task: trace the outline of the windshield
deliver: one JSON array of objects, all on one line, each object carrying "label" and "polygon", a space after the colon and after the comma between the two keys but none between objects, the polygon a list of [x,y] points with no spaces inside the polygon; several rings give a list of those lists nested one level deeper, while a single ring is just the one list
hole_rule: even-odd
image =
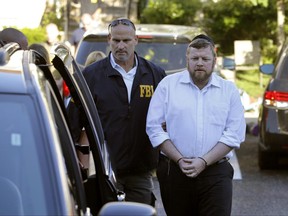
[{"label": "windshield", "polygon": [[[0,144],[0,193],[5,195],[0,197],[0,214],[19,215],[48,215],[51,208],[51,203],[54,198],[48,195],[51,187],[46,179],[50,179],[46,172],[42,172],[43,167],[48,168],[45,158],[43,146],[46,139],[42,137],[41,129],[35,108],[32,101],[28,96],[6,95],[0,95],[0,135],[1,139]],[[42,158],[41,163],[39,158]]]},{"label": "windshield", "polygon": [[[138,45],[136,47],[136,51],[138,55],[147,59],[160,66],[167,72],[179,71],[186,67],[186,51],[189,40],[185,38],[173,38],[167,37],[143,38],[139,37]],[[83,68],[87,57],[91,52],[96,50],[101,51],[108,55],[110,50],[105,35],[105,41],[103,35],[103,38],[97,37],[88,37],[83,40],[77,52],[76,56],[76,60],[79,65]]]}]

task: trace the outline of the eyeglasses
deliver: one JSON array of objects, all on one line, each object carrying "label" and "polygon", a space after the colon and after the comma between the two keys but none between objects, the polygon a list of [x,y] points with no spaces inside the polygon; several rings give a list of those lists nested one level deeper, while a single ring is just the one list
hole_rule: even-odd
[{"label": "eyeglasses", "polygon": [[114,27],[120,24],[128,26],[132,26],[135,31],[136,29],[134,23],[127,19],[117,19],[113,21],[109,24],[108,28],[109,34],[111,31],[112,27]]}]

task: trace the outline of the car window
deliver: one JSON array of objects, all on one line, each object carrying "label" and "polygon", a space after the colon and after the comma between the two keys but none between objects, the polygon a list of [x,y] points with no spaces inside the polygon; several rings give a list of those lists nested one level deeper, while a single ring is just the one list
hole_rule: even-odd
[{"label": "car window", "polygon": [[180,68],[185,68],[186,61],[186,57],[185,55],[187,47],[187,43],[173,42],[172,42],[168,40],[163,40],[165,41],[153,42],[142,42],[137,44],[136,51],[140,57],[141,56],[148,60],[149,60],[158,65],[162,67],[165,71],[170,70],[176,70]]},{"label": "car window", "polygon": [[[185,57],[187,46],[190,42],[188,38],[182,37],[174,38],[170,37],[160,36],[155,37],[143,35],[138,35],[138,44],[135,49],[139,56],[143,57],[162,67],[167,73],[172,73],[177,70],[178,71],[186,67],[186,55]],[[76,60],[80,67],[83,69],[87,58],[90,53],[96,50],[101,51],[108,55],[110,50],[109,45],[107,41],[107,36],[102,36],[90,35],[83,39],[77,51]]]},{"label": "car window", "polygon": [[86,60],[89,54],[94,51],[101,51],[107,55],[108,55],[110,51],[107,41],[107,36],[101,38],[93,37],[87,37],[84,41],[83,39],[82,43],[80,47],[78,47],[78,54],[76,60],[80,67],[84,67]]},{"label": "car window", "polygon": [[[43,129],[40,123],[35,106],[32,99],[30,97],[14,95],[0,95],[0,135],[1,139],[0,152],[0,176],[10,182],[10,186],[6,185],[7,188],[12,186],[17,193],[7,193],[7,197],[0,196],[5,199],[0,201],[1,208],[0,212],[3,212],[3,207],[7,208],[12,205],[4,205],[9,199],[12,203],[13,209],[7,209],[7,212],[14,213],[24,212],[27,215],[49,215],[49,209],[54,209],[53,197],[49,197],[49,193],[52,189],[51,186],[47,180],[49,176],[44,170],[45,167],[49,167],[47,163],[47,156],[43,147],[49,143],[46,143],[47,138],[43,133]],[[4,187],[0,184],[0,188]],[[16,196],[13,198],[9,196]]]}]

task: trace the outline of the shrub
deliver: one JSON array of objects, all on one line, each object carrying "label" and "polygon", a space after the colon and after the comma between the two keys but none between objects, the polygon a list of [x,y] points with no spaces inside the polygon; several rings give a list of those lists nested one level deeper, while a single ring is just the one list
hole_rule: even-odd
[{"label": "shrub", "polygon": [[41,27],[39,27],[34,29],[26,28],[20,29],[20,31],[22,31],[26,36],[28,40],[29,45],[33,43],[41,43],[46,41],[46,33],[45,28]]}]

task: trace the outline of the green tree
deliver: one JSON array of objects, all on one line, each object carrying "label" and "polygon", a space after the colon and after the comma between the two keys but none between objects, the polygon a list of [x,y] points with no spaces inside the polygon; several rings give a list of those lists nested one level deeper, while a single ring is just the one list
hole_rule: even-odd
[{"label": "green tree", "polygon": [[22,31],[26,36],[28,40],[29,45],[35,43],[40,43],[45,41],[46,39],[46,33],[45,28],[41,27],[37,27],[39,28],[29,29],[31,28],[24,28],[19,30]]},{"label": "green tree", "polygon": [[276,40],[277,28],[277,19],[276,0],[269,0],[269,5],[261,4],[253,4],[253,2],[249,0],[244,1],[242,0],[221,0],[216,3],[211,0],[206,3],[203,8],[205,30],[211,35],[212,35],[216,43],[220,44],[220,50],[226,55],[234,53],[234,40],[256,40],[269,39],[273,40],[273,44]]},{"label": "green tree", "polygon": [[187,1],[179,0],[150,0],[147,5],[141,1],[140,1],[142,9],[144,4],[146,7],[141,13],[139,18],[141,23],[148,23],[169,24],[193,25],[195,26],[195,22],[197,13],[201,8],[201,4],[200,0],[191,0]]},{"label": "green tree", "polygon": [[65,8],[64,6],[60,7],[55,4],[51,5],[50,6],[47,2],[46,7],[46,8],[41,21],[41,26],[44,27],[50,23],[54,23],[58,26],[59,30],[63,30],[64,28],[64,14]]}]

